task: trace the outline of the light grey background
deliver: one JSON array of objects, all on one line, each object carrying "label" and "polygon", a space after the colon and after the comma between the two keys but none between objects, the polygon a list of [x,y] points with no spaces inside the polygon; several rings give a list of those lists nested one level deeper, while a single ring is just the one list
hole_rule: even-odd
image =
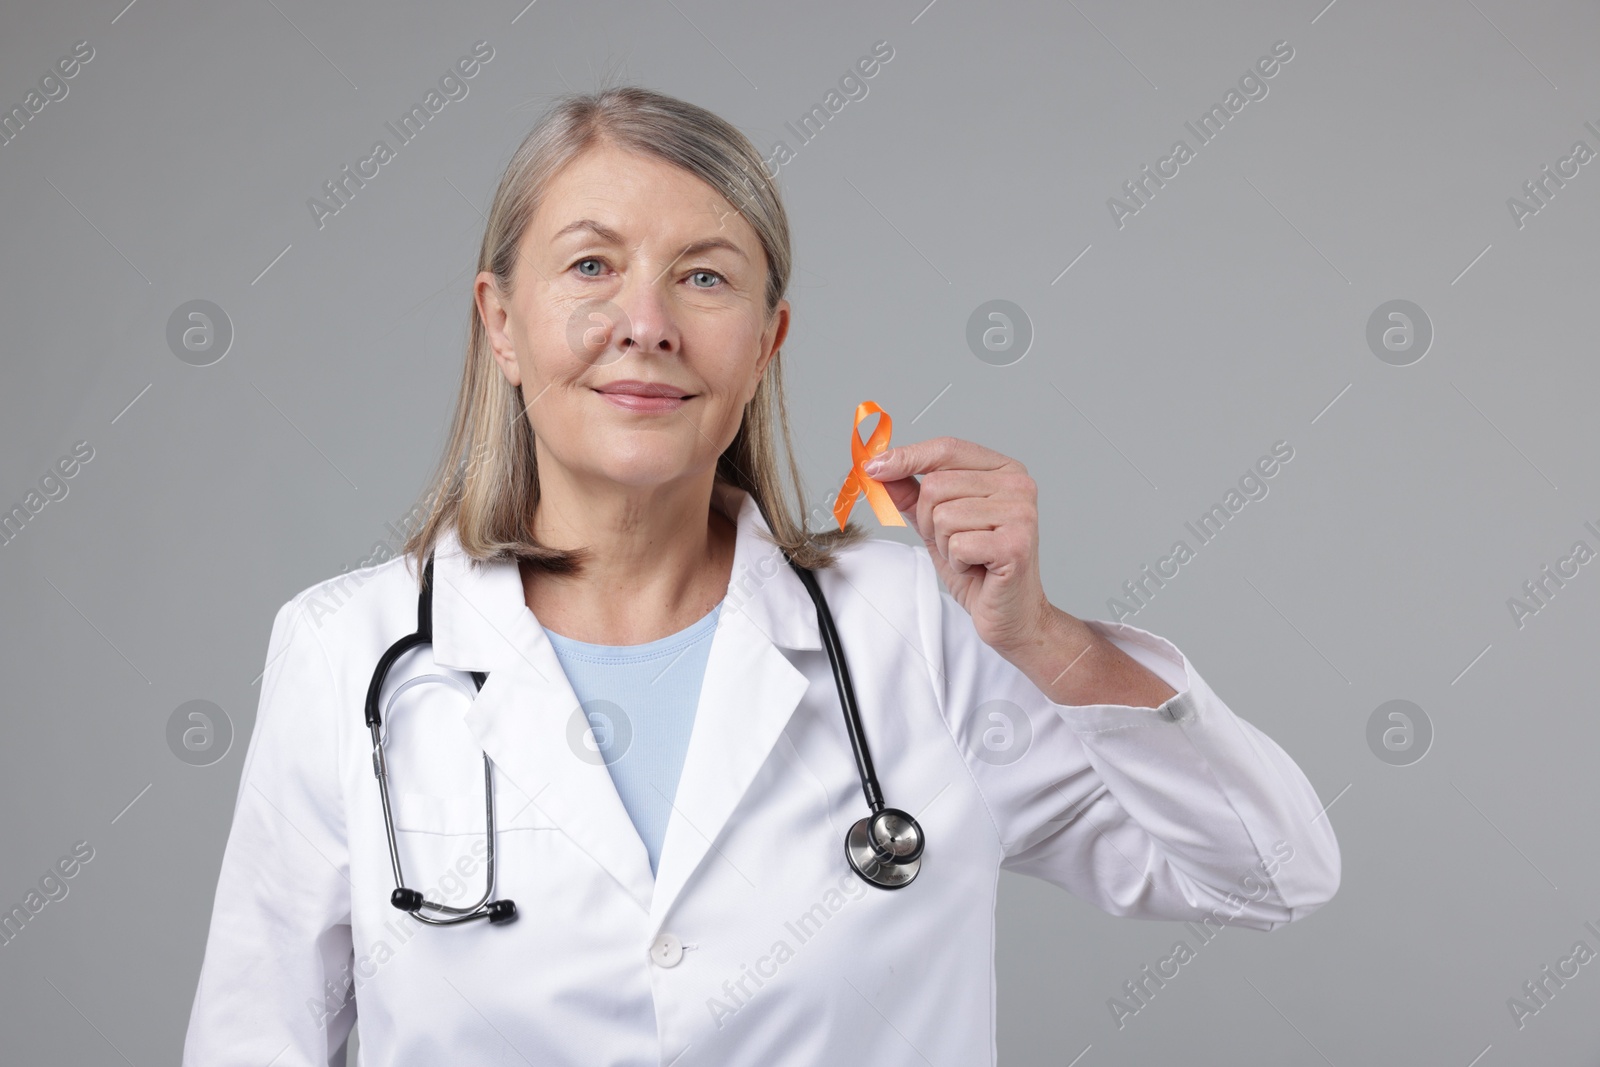
[{"label": "light grey background", "polygon": [[[797,152],[779,174],[797,240],[789,392],[813,506],[824,505],[848,468],[845,436],[856,402],[871,397],[893,414],[896,444],[950,433],[1022,460],[1039,483],[1046,590],[1061,608],[1091,618],[1280,439],[1295,457],[1131,622],[1175,640],[1225,701],[1290,751],[1322,795],[1344,851],[1343,889],[1322,912],[1272,934],[1226,929],[1119,1030],[1106,1002],[1185,932],[1178,924],[1113,920],[1050,885],[1006,875],[999,919],[1000,1053],[1011,1064],[1594,1064],[1600,962],[1589,964],[1519,1030],[1506,1000],[1600,925],[1600,859],[1593,843],[1598,725],[1588,677],[1600,607],[1600,563],[1585,566],[1519,629],[1506,602],[1600,523],[1592,424],[1600,162],[1589,164],[1519,229],[1506,201],[1600,124],[1599,13],[1580,2],[1000,3],[747,4],[701,0],[594,4],[205,3],[9,5],[0,21],[0,106],[12,107],[81,39],[95,56],[0,154],[3,233],[0,504],[9,509],[80,439],[95,455],[0,554],[4,734],[0,744],[0,905],[9,910],[77,840],[95,856],[0,955],[0,1024],[8,1063],[157,1065],[178,1060],[274,610],[298,590],[357,564],[408,509],[437,456],[458,378],[481,215],[510,152],[555,93],[593,88],[607,71],[712,108],[767,150],[780,138]],[[481,38],[495,58],[320,231],[305,204]],[[1295,54],[1211,143],[1119,230],[1107,204],[1280,40]],[[195,298],[218,303],[237,331],[229,353],[208,368],[179,361],[164,336],[173,310]],[[206,768],[181,763],[165,740],[173,709],[196,698],[219,704],[236,731],[231,751]],[[1368,316],[1391,298],[1420,304],[1436,333],[1426,357],[1403,368],[1379,360],[1365,340]],[[1419,704],[1436,732],[1426,759],[1397,768],[1368,748],[1367,719],[1392,698]],[[967,348],[968,316],[993,298],[1020,305],[1035,334],[1025,358],[997,368]],[[894,57],[809,145],[786,130],[882,39]]]}]

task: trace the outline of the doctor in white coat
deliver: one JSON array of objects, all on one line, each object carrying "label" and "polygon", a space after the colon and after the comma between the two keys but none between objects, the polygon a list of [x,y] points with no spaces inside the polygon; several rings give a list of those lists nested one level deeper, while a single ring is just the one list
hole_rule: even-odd
[{"label": "doctor in white coat", "polygon": [[[309,1067],[333,1060],[358,1017],[365,1067],[451,1065],[983,1065],[995,1063],[994,907],[1002,868],[1046,879],[1112,915],[1273,929],[1322,907],[1340,884],[1340,851],[1316,793],[1285,751],[1226,705],[1173,643],[1131,625],[1078,619],[1047,601],[1039,578],[1036,485],[1020,463],[975,443],[944,437],[893,447],[877,476],[923,545],[867,538],[859,526],[813,534],[782,488],[777,461],[788,441],[777,355],[789,325],[790,240],[782,205],[755,148],[732,126],[698,107],[641,89],[561,99],[524,141],[501,179],[482,246],[464,377],[447,454],[403,555],[308,587],[277,611],[182,1061],[192,1067]],[[720,606],[656,872],[598,748],[600,723],[581,706],[548,636],[626,647],[680,632]],[[926,837],[919,875],[899,890],[868,885],[845,861],[845,833],[867,810],[815,607],[782,550],[814,571],[836,621],[885,801],[914,815]],[[395,835],[408,884],[438,903],[471,905],[487,880],[483,755],[493,764],[495,896],[515,901],[515,921],[428,926],[390,904],[395,883],[363,704],[377,658],[417,624],[420,562],[433,553],[432,642],[399,658],[382,690]],[[668,387],[653,402],[628,382]],[[844,425],[818,454],[847,446]]]}]

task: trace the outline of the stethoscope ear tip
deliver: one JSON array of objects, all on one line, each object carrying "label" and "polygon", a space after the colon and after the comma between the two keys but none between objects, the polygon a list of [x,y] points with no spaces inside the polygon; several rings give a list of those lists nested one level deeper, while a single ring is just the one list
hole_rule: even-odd
[{"label": "stethoscope ear tip", "polygon": [[423,895],[419,890],[401,887],[392,892],[390,900],[392,905],[399,910],[414,913],[420,909],[423,903]]},{"label": "stethoscope ear tip", "polygon": [[514,921],[518,915],[514,902],[508,899],[488,902],[486,909],[490,923],[496,925]]}]

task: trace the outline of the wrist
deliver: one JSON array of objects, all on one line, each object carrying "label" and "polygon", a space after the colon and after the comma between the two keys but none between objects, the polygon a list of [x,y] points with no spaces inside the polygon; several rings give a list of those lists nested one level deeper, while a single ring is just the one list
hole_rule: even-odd
[{"label": "wrist", "polygon": [[1085,622],[1043,600],[1037,620],[1024,637],[998,647],[998,652],[1027,676],[1037,687],[1059,703],[1068,703],[1059,691],[1066,688],[1063,683],[1093,656],[1091,649],[1103,639]]},{"label": "wrist", "polygon": [[1177,694],[1165,682],[1135,661],[1092,625],[1048,604],[1049,610],[1030,640],[1003,653],[1051,702],[1068,707],[1105,704],[1155,708]]}]

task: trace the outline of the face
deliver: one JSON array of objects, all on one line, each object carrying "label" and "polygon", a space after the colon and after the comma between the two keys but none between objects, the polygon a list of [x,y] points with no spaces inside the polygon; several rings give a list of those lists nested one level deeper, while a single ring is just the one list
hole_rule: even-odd
[{"label": "face", "polygon": [[[536,438],[541,485],[554,475],[647,488],[706,478],[739,428],[744,408],[786,334],[790,304],[782,300],[770,318],[764,314],[765,257],[756,233],[726,199],[697,177],[658,160],[608,145],[589,149],[558,174],[523,236],[509,294],[498,293],[489,271],[478,274],[475,295],[497,363],[508,382],[519,389]],[[648,399],[622,394],[617,386],[628,382],[667,387],[669,397]]]}]

